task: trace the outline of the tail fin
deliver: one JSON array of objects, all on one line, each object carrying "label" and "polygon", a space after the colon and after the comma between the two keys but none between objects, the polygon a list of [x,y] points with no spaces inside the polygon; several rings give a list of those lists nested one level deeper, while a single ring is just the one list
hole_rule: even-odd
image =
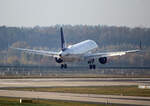
[{"label": "tail fin", "polygon": [[61,49],[63,52],[66,48],[64,37],[63,30],[62,26],[60,30],[61,32]]},{"label": "tail fin", "polygon": [[141,51],[142,49],[142,44],[140,39],[140,44],[139,47]]}]

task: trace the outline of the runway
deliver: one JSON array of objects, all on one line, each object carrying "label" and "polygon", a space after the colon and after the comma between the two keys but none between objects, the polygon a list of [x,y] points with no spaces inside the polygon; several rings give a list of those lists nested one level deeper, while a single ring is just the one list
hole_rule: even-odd
[{"label": "runway", "polygon": [[[150,78],[45,78],[43,79],[0,79],[0,88],[4,88],[21,87],[56,87],[75,86],[128,86],[144,84],[150,84]],[[81,94],[65,93],[47,92],[40,92],[26,91],[22,91],[4,90],[0,90],[0,96],[3,97],[17,97],[22,98],[47,99],[61,100],[76,101],[88,102],[99,103],[112,103],[121,104],[140,105],[149,105],[150,103],[150,97],[124,96],[106,95],[87,94]]]},{"label": "runway", "polygon": [[150,78],[47,78],[45,79],[0,79],[0,88],[7,87],[51,87],[68,86],[116,86],[120,85],[121,86],[138,85],[144,83],[150,83]]},{"label": "runway", "polygon": [[104,95],[88,94],[81,94],[65,93],[48,92],[40,92],[26,91],[22,91],[6,90],[0,90],[0,96],[11,97],[27,98],[42,99],[60,100],[75,101],[87,102],[100,103],[110,103],[123,104],[138,105],[142,106],[141,105],[147,106],[145,105],[149,106],[150,102],[150,97],[144,97],[122,96],[108,95]]}]

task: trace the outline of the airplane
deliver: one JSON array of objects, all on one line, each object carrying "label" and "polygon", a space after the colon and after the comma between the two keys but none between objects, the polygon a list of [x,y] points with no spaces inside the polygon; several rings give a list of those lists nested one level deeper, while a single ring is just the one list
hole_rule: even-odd
[{"label": "airplane", "polygon": [[[104,64],[106,64],[108,59],[106,58],[114,56],[120,56],[124,55],[128,53],[133,53],[138,52],[141,50],[139,49],[125,51],[109,52],[100,52],[96,53],[95,51],[98,47],[98,46],[95,41],[91,40],[86,40],[76,44],[72,45],[69,45],[67,48],[66,43],[64,37],[63,29],[61,26],[60,30],[61,40],[61,50],[58,52],[47,51],[41,50],[35,50],[20,48],[16,48],[10,47],[13,49],[20,50],[24,52],[35,54],[43,55],[46,56],[50,56],[54,58],[57,63],[61,64],[61,69],[66,69],[67,67],[67,62],[82,61],[87,61],[87,62],[89,65],[89,69],[95,69],[96,67],[95,63],[94,65],[95,59],[98,59],[99,63]],[[141,44],[140,42],[140,46],[141,48]]]}]

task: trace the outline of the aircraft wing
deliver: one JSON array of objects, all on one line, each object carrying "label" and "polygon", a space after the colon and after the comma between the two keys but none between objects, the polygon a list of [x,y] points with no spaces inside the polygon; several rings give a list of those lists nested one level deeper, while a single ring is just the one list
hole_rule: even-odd
[{"label": "aircraft wing", "polygon": [[137,49],[138,50],[133,50],[123,51],[109,52],[93,53],[86,55],[85,54],[85,58],[86,58],[90,57],[88,58],[92,57],[90,58],[103,57],[109,57],[116,56],[120,56],[124,55],[128,53],[135,53],[141,51]]},{"label": "aircraft wing", "polygon": [[58,52],[54,52],[41,50],[35,50],[27,49],[19,48],[15,48],[11,47],[11,49],[19,50],[27,53],[36,54],[45,56],[49,56],[53,57],[58,56],[59,53]]}]

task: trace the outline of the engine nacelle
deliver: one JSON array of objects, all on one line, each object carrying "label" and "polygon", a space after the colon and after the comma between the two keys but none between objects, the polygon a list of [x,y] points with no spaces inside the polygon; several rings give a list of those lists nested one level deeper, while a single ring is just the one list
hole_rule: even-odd
[{"label": "engine nacelle", "polygon": [[60,58],[57,58],[56,56],[55,61],[58,63],[62,63],[64,61]]},{"label": "engine nacelle", "polygon": [[100,59],[99,57],[99,61],[101,64],[105,64],[107,61],[107,57],[101,57]]}]

